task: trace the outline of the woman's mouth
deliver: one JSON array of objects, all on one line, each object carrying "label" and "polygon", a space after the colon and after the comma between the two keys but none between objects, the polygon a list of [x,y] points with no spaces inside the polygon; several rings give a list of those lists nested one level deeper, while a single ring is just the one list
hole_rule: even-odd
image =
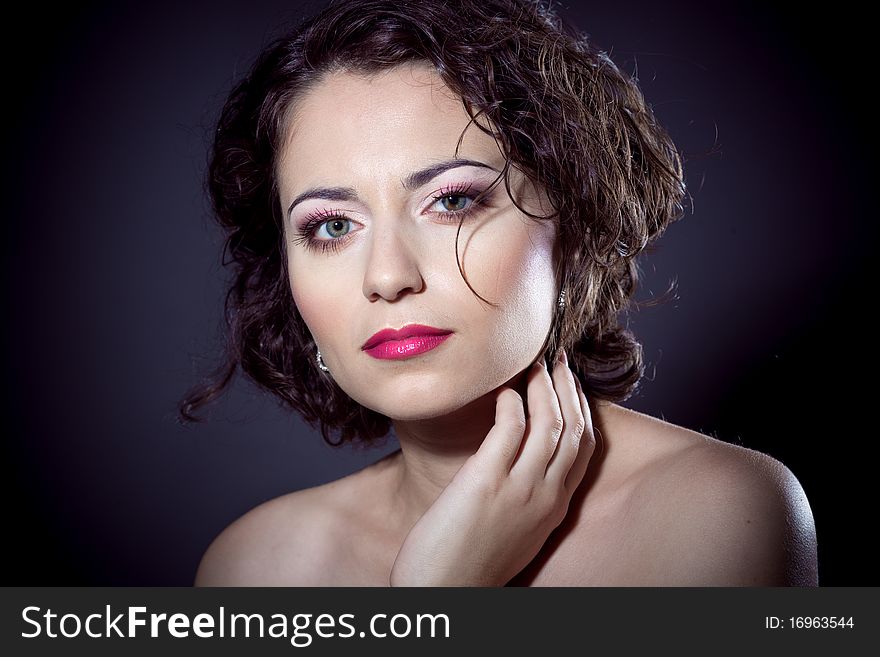
[{"label": "woman's mouth", "polygon": [[434,349],[450,337],[453,333],[447,333],[442,335],[414,335],[397,340],[388,340],[380,343],[364,351],[371,356],[378,359],[404,359],[418,355]]}]

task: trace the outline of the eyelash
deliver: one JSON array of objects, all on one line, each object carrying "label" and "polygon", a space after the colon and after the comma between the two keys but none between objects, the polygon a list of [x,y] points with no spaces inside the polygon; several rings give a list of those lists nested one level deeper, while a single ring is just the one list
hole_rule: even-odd
[{"label": "eyelash", "polygon": [[[338,251],[343,243],[347,242],[350,232],[344,236],[336,239],[324,240],[315,239],[314,235],[320,226],[335,219],[350,221],[352,220],[335,210],[320,210],[308,216],[305,223],[299,230],[299,236],[295,238],[293,242],[304,244],[310,251],[325,253]],[[437,202],[448,197],[462,196],[472,201],[466,209],[435,213],[450,218],[456,219],[468,216],[487,204],[483,201],[474,202],[475,195],[468,194],[474,183],[451,185],[432,196],[431,207]]]}]

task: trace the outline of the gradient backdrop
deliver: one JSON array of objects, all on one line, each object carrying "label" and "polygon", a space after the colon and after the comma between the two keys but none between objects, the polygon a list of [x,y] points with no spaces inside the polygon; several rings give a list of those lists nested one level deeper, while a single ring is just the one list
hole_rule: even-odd
[{"label": "gradient backdrop", "polygon": [[[23,38],[23,47],[4,39],[4,269],[8,309],[5,314],[4,585],[189,585],[208,542],[236,517],[269,498],[346,475],[396,448],[394,440],[372,452],[332,449],[313,431],[240,379],[203,425],[183,429],[174,422],[175,401],[213,361],[226,276],[219,264],[222,240],[210,221],[202,186],[208,136],[226,93],[282,24],[294,21],[316,4],[251,0],[247,2],[103,3],[51,11],[35,6],[7,28]],[[641,264],[645,275],[638,299],[660,294],[676,279],[678,299],[628,317],[644,345],[648,376],[626,406],[773,455],[795,472],[809,497],[817,524],[821,585],[878,585],[865,535],[878,501],[873,480],[876,432],[869,420],[869,374],[875,363],[870,316],[869,264],[874,242],[874,117],[861,89],[875,87],[863,17],[837,3],[820,15],[803,5],[796,15],[750,2],[571,2],[562,11],[639,81],[649,102],[685,154],[694,210],[673,226]]]}]

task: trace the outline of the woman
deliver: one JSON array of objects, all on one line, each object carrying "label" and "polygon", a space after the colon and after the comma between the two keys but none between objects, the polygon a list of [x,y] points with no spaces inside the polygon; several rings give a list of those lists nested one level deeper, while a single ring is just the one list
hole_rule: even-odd
[{"label": "woman", "polygon": [[348,477],[268,501],[239,518],[215,539],[199,564],[196,585],[494,586],[507,585],[817,585],[814,521],[799,481],[774,458],[623,408],[643,374],[640,344],[617,320],[636,289],[636,256],[681,215],[685,188],[680,156],[631,79],[589,41],[537,0],[401,2],[341,0],[265,50],[248,76],[232,91],[219,121],[210,169],[210,192],[237,275],[226,302],[230,333],[228,360],[213,382],[191,393],[180,406],[185,419],[223,389],[238,367],[320,430],[330,444],[378,442],[393,428],[401,449]]}]

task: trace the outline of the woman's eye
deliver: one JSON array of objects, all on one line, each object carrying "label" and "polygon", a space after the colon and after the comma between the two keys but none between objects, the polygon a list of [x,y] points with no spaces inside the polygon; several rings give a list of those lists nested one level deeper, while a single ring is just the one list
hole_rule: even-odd
[{"label": "woman's eye", "polygon": [[333,218],[321,224],[315,232],[319,233],[326,228],[326,238],[335,239],[345,236],[351,229],[351,220],[346,218]]},{"label": "woman's eye", "polygon": [[[294,241],[305,245],[307,249],[323,252],[335,252],[350,240],[349,234],[353,232],[353,221],[335,210],[320,211],[311,217],[299,231],[299,235]],[[459,220],[468,216],[486,206],[485,202],[478,202],[467,192],[470,186],[466,189],[448,190],[434,197],[434,203],[430,206],[434,214],[439,215],[449,220]]]},{"label": "woman's eye", "polygon": [[467,202],[472,200],[471,198],[463,194],[455,193],[457,194],[447,194],[437,199],[435,205],[439,205],[443,208],[440,212],[445,212],[456,213],[461,212],[467,209]]}]

